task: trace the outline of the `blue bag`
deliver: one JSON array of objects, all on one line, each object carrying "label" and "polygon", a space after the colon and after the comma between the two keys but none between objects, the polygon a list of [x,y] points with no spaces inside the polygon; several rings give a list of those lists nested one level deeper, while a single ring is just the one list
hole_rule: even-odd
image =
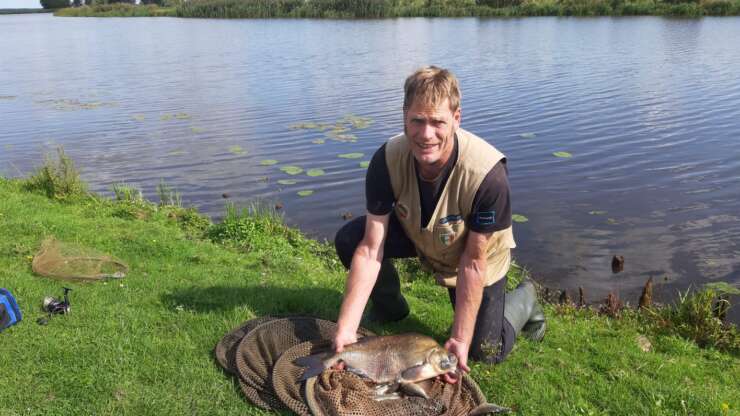
[{"label": "blue bag", "polygon": [[15,299],[9,291],[3,288],[0,288],[0,333],[6,328],[22,320],[22,315]]}]

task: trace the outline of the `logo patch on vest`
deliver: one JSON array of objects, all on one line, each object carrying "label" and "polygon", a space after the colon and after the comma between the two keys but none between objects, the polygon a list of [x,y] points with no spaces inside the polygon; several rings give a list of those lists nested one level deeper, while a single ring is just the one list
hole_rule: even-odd
[{"label": "logo patch on vest", "polygon": [[495,224],[495,211],[487,211],[483,212],[478,212],[476,215],[476,222],[481,225],[490,225]]},{"label": "logo patch on vest", "polygon": [[452,242],[454,240],[455,234],[454,232],[448,232],[444,233],[440,233],[439,236],[440,242],[445,246],[449,246]]},{"label": "logo patch on vest", "polygon": [[462,223],[463,220],[462,215],[456,214],[454,215],[450,215],[439,220],[439,224],[442,225],[456,225]]},{"label": "logo patch on vest", "polygon": [[395,208],[398,215],[400,219],[404,219],[408,218],[409,212],[408,207],[400,202],[396,204]]}]

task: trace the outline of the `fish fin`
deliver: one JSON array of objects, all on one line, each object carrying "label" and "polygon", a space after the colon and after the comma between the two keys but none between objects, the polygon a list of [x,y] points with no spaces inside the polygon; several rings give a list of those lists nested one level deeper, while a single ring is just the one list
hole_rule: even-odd
[{"label": "fish fin", "polygon": [[399,387],[402,391],[408,395],[413,396],[418,396],[427,399],[429,398],[426,392],[422,387],[417,384],[409,382],[401,382]]},{"label": "fish fin", "polygon": [[504,407],[489,403],[485,403],[478,406],[471,411],[467,416],[481,416],[491,414],[509,413],[512,409]]},{"label": "fish fin", "polygon": [[405,380],[414,381],[419,381],[428,378],[428,374],[424,374],[427,369],[427,364],[421,364],[409,368],[405,370],[401,373],[401,378]]},{"label": "fish fin", "polygon": [[293,362],[297,365],[305,368],[303,375],[299,379],[299,381],[304,381],[312,377],[317,376],[323,372],[326,368],[324,360],[325,358],[325,354],[315,354],[307,356],[296,358]]}]

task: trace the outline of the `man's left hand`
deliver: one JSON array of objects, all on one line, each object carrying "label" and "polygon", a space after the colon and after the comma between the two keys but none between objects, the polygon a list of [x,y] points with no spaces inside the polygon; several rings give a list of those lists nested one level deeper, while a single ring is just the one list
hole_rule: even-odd
[{"label": "man's left hand", "polygon": [[462,372],[466,373],[471,371],[467,364],[468,354],[470,346],[465,342],[453,337],[446,342],[444,346],[447,351],[456,355],[458,360],[458,371],[444,374],[443,378],[445,382],[452,384],[456,383],[462,376]]}]

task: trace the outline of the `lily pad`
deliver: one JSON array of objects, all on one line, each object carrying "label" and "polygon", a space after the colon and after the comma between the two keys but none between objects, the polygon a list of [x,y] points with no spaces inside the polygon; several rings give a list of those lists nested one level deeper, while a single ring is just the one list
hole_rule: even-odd
[{"label": "lily pad", "polygon": [[307,171],[307,175],[311,177],[323,176],[325,173],[326,172],[322,169],[314,168],[315,169],[310,169]]},{"label": "lily pad", "polygon": [[589,214],[592,215],[603,215],[607,214],[607,211],[601,210],[592,210],[594,211],[589,211]]},{"label": "lily pad", "polygon": [[344,154],[339,154],[338,156],[339,158],[352,159],[356,159],[360,158],[364,156],[364,153],[346,153]]},{"label": "lily pad", "polygon": [[318,138],[314,140],[313,139],[312,143],[317,144],[321,144],[325,143],[326,140],[322,138]]},{"label": "lily pad", "polygon": [[369,166],[370,161],[361,161],[359,164],[360,167],[363,168],[368,168]]},{"label": "lily pad", "polygon": [[349,124],[352,128],[361,129],[367,128],[368,126],[372,124],[372,119],[369,117],[365,117],[357,116],[353,114],[347,114],[338,122],[340,123]]},{"label": "lily pad", "polygon": [[297,194],[298,195],[302,197],[304,197],[312,195],[315,192],[312,190],[300,190],[302,191],[298,191]]},{"label": "lily pad", "polygon": [[278,163],[278,161],[273,159],[271,159],[261,160],[260,164],[264,166],[270,166],[274,165]]},{"label": "lily pad", "polygon": [[282,179],[277,181],[277,183],[281,185],[293,185],[297,183],[298,181],[294,179]]},{"label": "lily pad", "polygon": [[191,127],[191,131],[196,134],[202,133],[205,131],[201,128],[195,127]]},{"label": "lily pad", "polygon": [[177,119],[182,119],[180,120],[186,119],[190,119],[191,117],[189,114],[180,112],[182,113],[178,113],[173,116]]},{"label": "lily pad", "polygon": [[610,225],[615,225],[620,223],[615,219],[613,218],[608,218],[606,222]]},{"label": "lily pad", "polygon": [[160,120],[163,121],[168,121],[172,119],[172,115],[168,114],[164,114],[160,116]]},{"label": "lily pad", "polygon": [[553,155],[557,157],[564,158],[571,158],[572,156],[572,154],[568,152],[563,151],[559,151],[557,152],[553,152]]},{"label": "lily pad", "polygon": [[527,139],[531,139],[536,137],[536,134],[532,132],[526,132],[528,133],[524,133],[520,134],[520,137],[523,138]]},{"label": "lily pad", "polygon": [[315,123],[311,122],[307,122],[305,123],[295,123],[290,125],[289,128],[293,130],[306,129],[315,129],[319,128],[319,125]]},{"label": "lily pad", "polygon": [[301,173],[305,170],[297,166],[284,166],[279,169],[289,175],[296,175]]},{"label": "lily pad", "polygon": [[528,218],[526,216],[519,214],[513,214],[512,217],[512,221],[519,223],[521,223],[528,222]]},{"label": "lily pad", "polygon": [[146,118],[146,116],[142,114],[135,114],[131,116],[133,120],[140,121],[140,122],[145,120]]},{"label": "lily pad", "polygon": [[247,153],[241,146],[236,145],[234,146],[229,147],[229,152],[236,155],[243,155]]},{"label": "lily pad", "polygon": [[185,154],[187,153],[183,150],[176,150],[169,152],[168,155],[173,156],[180,156]]}]

